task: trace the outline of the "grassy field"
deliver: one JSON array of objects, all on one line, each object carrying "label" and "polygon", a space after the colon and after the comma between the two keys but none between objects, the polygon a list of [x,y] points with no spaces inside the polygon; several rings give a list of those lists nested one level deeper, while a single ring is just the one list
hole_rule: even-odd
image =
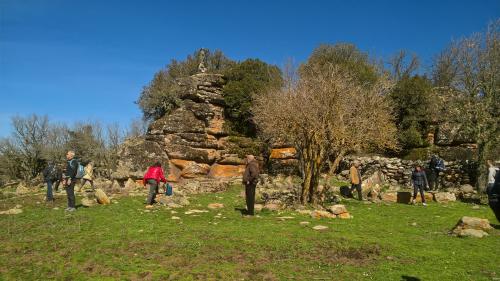
[{"label": "grassy field", "polygon": [[[244,200],[239,195],[242,187],[235,186],[225,193],[199,195],[190,199],[192,205],[174,211],[160,206],[148,212],[144,211],[144,197],[119,197],[114,204],[89,208],[80,207],[76,213],[64,214],[66,199],[60,195],[55,205],[45,205],[42,194],[18,199],[9,198],[0,200],[0,211],[21,204],[24,212],[17,215],[0,215],[0,280],[117,280],[378,280],[500,280],[500,233],[498,223],[486,205],[474,210],[471,205],[460,203],[441,205],[432,202],[428,207],[396,204],[369,204],[352,201],[344,202],[354,218],[349,220],[333,219],[316,220],[292,211],[278,212],[263,211],[255,218],[243,218],[237,208],[244,207]],[[487,218],[497,226],[489,236],[481,239],[451,237],[447,233],[461,217],[466,215]],[[192,215],[183,214],[190,209],[207,210],[207,203],[223,203],[225,208]],[[312,227],[319,224],[329,226],[326,231],[316,232]],[[294,219],[280,220],[278,216],[292,216]],[[299,225],[303,221],[311,222],[308,226]]]}]

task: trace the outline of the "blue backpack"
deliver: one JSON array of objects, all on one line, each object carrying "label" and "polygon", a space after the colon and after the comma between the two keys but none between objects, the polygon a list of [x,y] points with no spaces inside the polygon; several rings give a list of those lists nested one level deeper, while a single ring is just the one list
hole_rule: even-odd
[{"label": "blue backpack", "polygon": [[165,195],[168,196],[172,196],[173,194],[173,187],[168,183],[166,183],[166,190]]},{"label": "blue backpack", "polygon": [[78,179],[82,179],[85,174],[84,166],[77,160],[74,161],[77,161],[77,172],[75,178]]}]

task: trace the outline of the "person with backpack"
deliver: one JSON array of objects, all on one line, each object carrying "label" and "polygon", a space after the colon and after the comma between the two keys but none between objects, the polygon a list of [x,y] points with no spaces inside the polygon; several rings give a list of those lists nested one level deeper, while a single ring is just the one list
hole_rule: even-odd
[{"label": "person with backpack", "polygon": [[66,170],[64,176],[64,185],[66,189],[67,196],[68,202],[68,207],[64,210],[70,212],[76,211],[76,201],[75,196],[74,189],[76,182],[79,165],[78,161],[75,158],[75,152],[70,150],[66,155],[67,161]]},{"label": "person with backpack", "polygon": [[165,178],[163,170],[159,161],[157,161],[154,165],[149,167],[143,178],[143,182],[144,186],[149,185],[149,192],[147,200],[147,206],[145,207],[150,207],[154,204],[156,195],[158,192],[158,188],[161,182],[166,183],[166,178]]},{"label": "person with backpack", "polygon": [[52,161],[49,161],[47,166],[42,172],[44,179],[44,180],[47,184],[47,187],[46,202],[54,202],[54,200],[52,188],[53,184],[58,180],[57,176],[58,176],[56,164]]},{"label": "person with backpack", "polygon": [[91,161],[85,166],[84,170],[84,174],[82,178],[82,180],[81,187],[83,188],[87,182],[91,185],[92,190],[94,190],[93,177],[93,162]]},{"label": "person with backpack", "polygon": [[431,177],[430,178],[430,183],[431,183],[429,187],[430,190],[438,190],[440,183],[440,173],[445,171],[445,167],[443,159],[440,158],[439,155],[436,154],[431,157],[431,159],[429,163],[429,169]]},{"label": "person with backpack", "polygon": [[421,165],[417,165],[412,173],[412,176],[411,176],[414,189],[413,198],[411,202],[413,204],[415,204],[416,197],[418,192],[420,192],[422,203],[425,207],[427,205],[425,200],[424,193],[424,189],[429,186],[425,172],[423,170]]},{"label": "person with backpack", "polygon": [[487,161],[488,167],[488,182],[486,191],[488,196],[488,202],[490,207],[494,213],[496,218],[500,223],[500,170],[494,166],[492,159]]}]

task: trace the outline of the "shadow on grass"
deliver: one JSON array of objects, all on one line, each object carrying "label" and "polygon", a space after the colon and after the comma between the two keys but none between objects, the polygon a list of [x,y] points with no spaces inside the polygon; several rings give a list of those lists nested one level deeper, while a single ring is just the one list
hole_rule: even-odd
[{"label": "shadow on grass", "polygon": [[235,211],[239,211],[241,214],[242,215],[247,215],[248,213],[246,209],[247,208],[241,208],[235,207],[234,209]]},{"label": "shadow on grass", "polygon": [[404,275],[402,275],[402,279],[400,280],[407,281],[419,281],[422,279],[418,279],[420,278]]},{"label": "shadow on grass", "polygon": [[490,224],[491,226],[497,230],[500,230],[500,224]]}]

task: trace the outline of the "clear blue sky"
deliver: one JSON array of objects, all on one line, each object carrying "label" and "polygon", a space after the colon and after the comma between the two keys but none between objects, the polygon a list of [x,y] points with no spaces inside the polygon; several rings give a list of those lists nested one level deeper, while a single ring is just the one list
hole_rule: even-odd
[{"label": "clear blue sky", "polygon": [[500,1],[311,1],[193,1],[175,1],[41,0],[0,0],[0,137],[10,134],[10,119],[11,115],[48,114],[50,120],[71,123],[78,120],[100,120],[105,123],[118,122],[125,127],[131,119],[142,116],[134,102],[143,88],[151,79],[153,74],[173,59],[181,59],[201,47],[220,49],[232,59],[259,58],[270,63],[281,65],[291,56],[298,62],[304,60],[316,46],[323,43],[350,42],[380,58],[387,58],[402,48],[417,53],[426,65],[430,65],[432,57],[445,47],[450,41],[486,29],[487,23],[500,17]]}]

